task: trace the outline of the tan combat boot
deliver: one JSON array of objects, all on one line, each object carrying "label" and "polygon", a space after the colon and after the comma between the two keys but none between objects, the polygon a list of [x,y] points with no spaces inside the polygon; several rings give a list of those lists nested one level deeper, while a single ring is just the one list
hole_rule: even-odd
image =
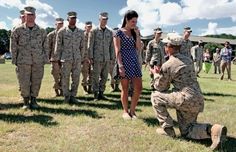
[{"label": "tan combat boot", "polygon": [[224,126],[218,124],[214,124],[211,129],[211,135],[212,145],[209,147],[213,150],[215,150],[219,148],[222,143],[226,140],[227,128]]},{"label": "tan combat boot", "polygon": [[158,128],[156,129],[156,133],[162,135],[173,137],[173,138],[177,136],[176,135],[173,127],[168,127],[164,128]]}]

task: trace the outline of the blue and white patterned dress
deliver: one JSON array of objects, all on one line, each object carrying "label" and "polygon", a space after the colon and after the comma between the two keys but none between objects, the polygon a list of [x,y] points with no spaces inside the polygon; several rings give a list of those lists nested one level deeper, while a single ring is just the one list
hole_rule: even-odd
[{"label": "blue and white patterned dress", "polygon": [[142,77],[142,74],[140,65],[138,60],[138,56],[135,45],[135,41],[133,37],[128,37],[124,32],[119,29],[117,31],[115,36],[120,38],[120,43],[121,47],[120,48],[120,52],[125,71],[125,77],[123,78],[130,79],[137,77]]}]

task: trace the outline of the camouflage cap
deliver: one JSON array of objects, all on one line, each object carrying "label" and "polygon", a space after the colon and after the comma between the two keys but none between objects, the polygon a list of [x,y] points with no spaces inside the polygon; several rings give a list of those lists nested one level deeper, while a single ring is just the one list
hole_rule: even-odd
[{"label": "camouflage cap", "polygon": [[72,17],[70,18],[74,17],[77,17],[77,13],[73,11],[67,13],[68,17]]},{"label": "camouflage cap", "polygon": [[153,30],[157,33],[162,33],[162,29],[159,27],[158,27]]},{"label": "camouflage cap", "polygon": [[24,12],[26,12],[24,10],[20,10],[20,16],[24,16]]},{"label": "camouflage cap", "polygon": [[99,18],[106,19],[108,19],[108,13],[106,12],[102,12],[99,14]]},{"label": "camouflage cap", "polygon": [[191,28],[189,27],[184,27],[184,30],[188,32],[192,32]]},{"label": "camouflage cap", "polygon": [[63,23],[64,21],[64,19],[62,18],[56,18],[56,23]]},{"label": "camouflage cap", "polygon": [[34,7],[28,6],[24,8],[24,13],[27,14],[35,14],[36,9]]},{"label": "camouflage cap", "polygon": [[92,21],[86,21],[85,24],[87,26],[92,26]]},{"label": "camouflage cap", "polygon": [[175,46],[180,46],[183,40],[183,38],[177,33],[168,33],[166,39],[165,37],[162,41],[163,43],[167,43]]}]

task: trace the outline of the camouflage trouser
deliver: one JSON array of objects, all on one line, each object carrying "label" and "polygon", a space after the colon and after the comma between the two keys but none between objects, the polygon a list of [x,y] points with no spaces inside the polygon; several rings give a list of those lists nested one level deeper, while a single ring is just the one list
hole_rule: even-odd
[{"label": "camouflage trouser", "polygon": [[24,64],[18,64],[16,68],[16,71],[20,88],[21,96],[24,97],[36,97],[38,96],[41,85],[42,80],[44,73],[44,65],[42,64],[34,64],[30,65]]},{"label": "camouflage trouser", "polygon": [[92,85],[92,74],[91,65],[88,61],[84,61],[83,60],[81,69],[82,77],[83,77],[81,85],[84,86]]},{"label": "camouflage trouser", "polygon": [[200,72],[202,68],[202,61],[198,61],[194,62],[194,67],[196,75],[198,75]]},{"label": "camouflage trouser", "polygon": [[223,60],[222,59],[221,63],[220,67],[221,65],[222,77],[224,76],[225,68],[227,71],[228,79],[231,79],[231,62],[228,62]]},{"label": "camouflage trouser", "polygon": [[[163,128],[169,127],[173,127],[173,120],[169,114],[167,110],[167,108],[174,108],[176,109],[177,117],[179,125],[180,132],[183,137],[191,139],[203,139],[210,138],[209,134],[207,134],[207,128],[210,124],[201,124],[197,123],[197,117],[199,113],[198,111],[203,108],[203,102],[201,103],[202,102],[197,103],[198,96],[195,97],[195,101],[187,101],[185,96],[183,93],[177,92],[167,93],[163,93],[156,91],[152,93],[151,98],[152,103],[155,113],[156,111],[157,118]],[[198,99],[202,101],[204,100],[202,99]]]},{"label": "camouflage trouser", "polygon": [[93,91],[96,92],[100,92],[98,91],[104,92],[105,90],[106,81],[107,81],[110,61],[101,62],[99,61],[95,61],[93,65]]},{"label": "camouflage trouser", "polygon": [[[78,89],[80,77],[81,60],[76,60],[74,61],[66,61],[62,63],[62,88],[64,96],[76,96]],[[71,75],[72,82],[71,85],[71,89],[69,89],[70,75]]]},{"label": "camouflage trouser", "polygon": [[118,84],[119,84],[119,80],[115,80],[113,77],[113,71],[115,63],[115,61],[110,61],[109,69],[109,73],[111,78],[111,84],[110,82],[111,85]]},{"label": "camouflage trouser", "polygon": [[53,88],[56,89],[61,89],[61,65],[57,62],[51,62],[52,66],[51,73],[54,79],[54,84]]}]

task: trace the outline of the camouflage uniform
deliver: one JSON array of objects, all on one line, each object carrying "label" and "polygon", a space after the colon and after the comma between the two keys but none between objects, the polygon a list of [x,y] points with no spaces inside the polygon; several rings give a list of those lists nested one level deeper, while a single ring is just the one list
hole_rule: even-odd
[{"label": "camouflage uniform", "polygon": [[107,28],[104,30],[99,27],[97,27],[97,28],[91,31],[89,38],[89,43],[90,59],[92,59],[94,63],[93,64],[93,89],[94,93],[102,92],[102,94],[105,90],[105,86],[108,76],[109,67],[110,63],[114,58],[114,53],[113,36],[112,31]]},{"label": "camouflage uniform", "polygon": [[[83,45],[84,35],[83,31],[79,29],[76,27],[73,32],[69,27],[62,27],[58,32],[56,39],[55,52],[56,56],[56,60],[60,60],[60,61],[62,65],[62,85],[63,95],[66,97],[70,97],[70,96],[74,97],[76,96],[79,84],[80,73],[81,65],[81,60],[83,57]],[[70,73],[72,78],[71,89],[69,89],[70,75]]]},{"label": "camouflage uniform", "polygon": [[57,89],[61,89],[61,65],[58,60],[57,61],[54,53],[56,40],[56,36],[58,32],[58,30],[55,30],[51,32],[47,35],[47,42],[49,50],[49,58],[51,62],[52,66],[51,73],[53,76],[54,80],[54,84],[53,88],[56,90]]},{"label": "camouflage uniform", "polygon": [[[147,65],[148,63],[152,69],[154,65],[162,67],[161,66],[165,61],[164,54],[165,56],[164,49],[164,44],[160,41],[158,42],[154,39],[150,41],[147,46],[146,57],[145,61]],[[150,84],[153,89],[154,81],[154,76],[151,72],[150,74],[151,80]]]},{"label": "camouflage uniform", "polygon": [[84,35],[84,56],[82,62],[82,68],[81,70],[83,78],[82,81],[82,86],[86,86],[87,88],[88,84],[90,87],[92,84],[92,77],[91,73],[92,73],[91,69],[91,65],[88,59],[89,59],[88,52],[88,40],[89,32],[88,34],[85,30]]},{"label": "camouflage uniform", "polygon": [[192,59],[191,54],[191,49],[193,46],[192,42],[189,40],[183,40],[180,50],[180,53],[190,58],[191,59]]},{"label": "camouflage uniform", "polygon": [[47,52],[46,47],[46,42],[45,44],[47,34],[45,30],[36,25],[32,28],[32,30],[27,27],[25,23],[18,26],[12,31],[10,41],[10,47],[12,55],[12,63],[16,65],[16,71],[20,87],[21,96],[24,98],[33,98],[37,97],[40,89],[41,83],[44,73],[44,64],[48,62]]},{"label": "camouflage uniform", "polygon": [[197,45],[191,48],[191,55],[194,62],[194,67],[196,75],[198,75],[200,72],[202,68],[203,52],[203,48],[198,45]]},{"label": "camouflage uniform", "polygon": [[[153,92],[151,96],[152,105],[157,115],[158,120],[163,128],[173,127],[173,121],[166,108],[174,108],[176,109],[180,132],[182,136],[187,138],[194,139],[199,139],[210,138],[209,132],[208,134],[207,131],[209,124],[200,124],[196,122],[198,114],[203,111],[204,105],[204,98],[201,92],[200,87],[197,81],[196,75],[194,71],[192,60],[185,56],[179,53],[170,56],[168,61],[162,65],[161,69],[160,74],[155,75],[155,82],[154,86],[157,91]],[[171,82],[174,88],[171,93],[166,92],[168,91]]]}]

